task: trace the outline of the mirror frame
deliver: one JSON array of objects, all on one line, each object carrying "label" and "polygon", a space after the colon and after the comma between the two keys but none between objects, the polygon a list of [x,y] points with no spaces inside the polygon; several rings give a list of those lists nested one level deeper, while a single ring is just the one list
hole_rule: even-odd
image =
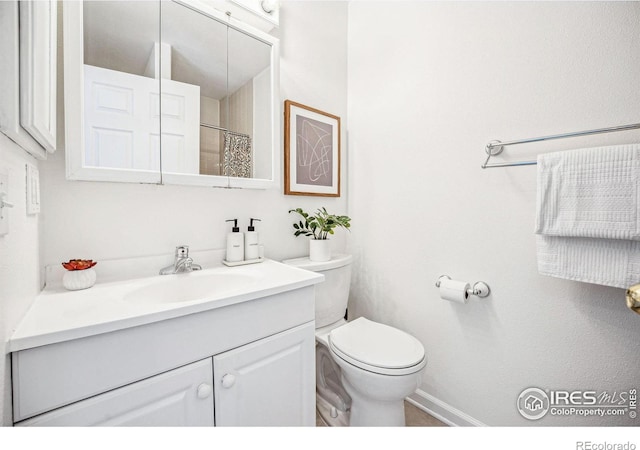
[{"label": "mirror frame", "polygon": [[203,14],[235,30],[248,35],[271,46],[270,70],[271,82],[272,111],[271,124],[272,133],[271,154],[271,179],[245,178],[210,175],[166,173],[136,171],[121,169],[90,167],[84,167],[84,75],[83,71],[84,57],[83,6],[82,1],[63,3],[64,55],[65,152],[66,174],[67,180],[101,181],[178,185],[230,188],[263,189],[279,189],[281,180],[280,135],[279,52],[279,39],[228,16],[202,0],[173,0],[179,4]]}]

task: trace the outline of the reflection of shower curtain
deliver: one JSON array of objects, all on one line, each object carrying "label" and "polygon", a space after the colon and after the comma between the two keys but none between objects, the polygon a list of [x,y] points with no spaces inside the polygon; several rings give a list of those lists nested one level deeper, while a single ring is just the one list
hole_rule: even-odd
[{"label": "reflection of shower curtain", "polygon": [[248,178],[252,178],[252,158],[251,137],[245,134],[236,133],[227,130],[224,134],[225,143],[224,144],[223,175]]}]

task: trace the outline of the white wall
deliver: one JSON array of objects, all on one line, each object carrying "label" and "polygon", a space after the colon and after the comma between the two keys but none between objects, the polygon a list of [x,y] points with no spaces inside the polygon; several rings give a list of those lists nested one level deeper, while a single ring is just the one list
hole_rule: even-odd
[{"label": "white wall", "polygon": [[[257,228],[265,247],[266,256],[276,259],[305,255],[309,248],[305,238],[294,238],[292,224],[295,218],[286,211],[299,206],[308,209],[324,206],[337,213],[346,213],[346,196],[337,199],[284,196],[282,190],[231,190],[189,187],[65,181],[63,149],[42,165],[42,216],[43,236],[41,249],[43,264],[55,264],[70,258],[90,258],[95,260],[164,254],[172,254],[176,245],[187,244],[194,250],[224,248],[226,233],[231,230],[225,219],[239,218],[244,232],[250,216],[262,219]],[[340,115],[346,123],[346,75],[347,4],[343,2],[323,2],[313,3],[289,1],[282,3],[281,18],[281,103],[287,98]],[[336,249],[344,247],[345,235],[334,242]]]},{"label": "white wall", "polygon": [[9,425],[12,419],[10,390],[11,384],[10,360],[6,352],[6,342],[12,331],[31,304],[39,291],[38,215],[26,215],[26,175],[25,164],[29,163],[38,166],[37,161],[0,132],[0,170],[7,170],[9,177],[8,200],[14,203],[14,208],[6,211],[9,215],[9,234],[0,237],[0,404],[0,425]]},{"label": "white wall", "polygon": [[[528,423],[515,409],[517,395],[527,387],[620,391],[638,386],[640,318],[625,307],[623,290],[538,276],[533,229],[536,192],[536,167],[481,170],[485,144],[492,139],[506,140],[639,122],[640,94],[640,3],[630,2],[351,2],[349,10],[349,211],[354,221],[350,246],[356,258],[350,307],[353,315],[365,315],[413,333],[424,343],[428,357],[421,390],[450,406],[487,425],[638,425],[637,420],[617,418],[550,418]],[[538,152],[639,141],[639,131],[507,148],[504,159],[532,159]],[[440,301],[434,282],[442,273],[470,282],[484,280],[494,292],[487,300],[471,300],[467,306]]]}]

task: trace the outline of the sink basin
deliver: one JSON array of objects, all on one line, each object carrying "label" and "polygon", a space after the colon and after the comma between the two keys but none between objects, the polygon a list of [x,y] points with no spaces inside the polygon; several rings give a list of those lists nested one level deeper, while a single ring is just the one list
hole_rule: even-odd
[{"label": "sink basin", "polygon": [[211,273],[194,272],[190,273],[164,276],[152,284],[134,290],[124,295],[124,300],[128,302],[149,304],[153,303],[157,304],[186,302],[211,299],[245,287],[257,281],[259,277],[249,274],[219,273]]}]

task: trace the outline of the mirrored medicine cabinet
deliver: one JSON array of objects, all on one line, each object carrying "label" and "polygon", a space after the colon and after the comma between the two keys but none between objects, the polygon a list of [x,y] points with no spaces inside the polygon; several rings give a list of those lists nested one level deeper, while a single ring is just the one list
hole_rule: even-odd
[{"label": "mirrored medicine cabinet", "polygon": [[174,184],[220,187],[269,188],[279,186],[279,146],[278,39],[242,23],[201,1],[101,1],[65,2],[63,10],[64,28],[65,128],[67,179],[79,180]]}]

